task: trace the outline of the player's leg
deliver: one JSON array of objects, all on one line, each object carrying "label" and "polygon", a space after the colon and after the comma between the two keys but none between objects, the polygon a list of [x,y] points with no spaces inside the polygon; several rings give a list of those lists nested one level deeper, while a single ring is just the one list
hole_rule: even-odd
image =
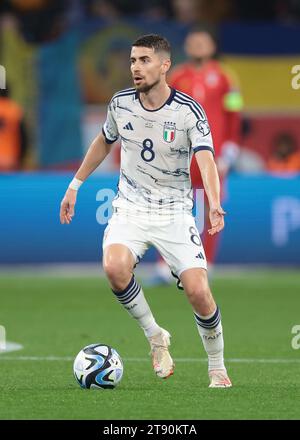
[{"label": "player's leg", "polygon": [[231,383],[228,377],[224,363],[224,342],[220,311],[215,302],[208,284],[207,271],[201,268],[193,268],[183,271],[180,276],[180,279],[189,301],[193,308],[198,331],[202,340],[206,352],[208,356],[208,369],[211,382],[210,387],[230,387]]},{"label": "player's leg", "polygon": [[111,244],[105,247],[103,257],[103,267],[111,286],[113,292],[118,300],[132,317],[136,319],[148,338],[160,333],[160,328],[156,322],[144,295],[142,288],[136,280],[133,273],[133,269],[136,263],[133,255],[129,248],[122,244]]},{"label": "player's leg", "polygon": [[126,224],[126,229],[119,224],[115,217],[108,227],[105,233],[103,245],[103,267],[112,288],[112,290],[118,300],[133,318],[136,319],[149,341],[151,349],[154,370],[159,377],[165,378],[173,374],[173,362],[170,356],[167,348],[170,343],[170,337],[169,333],[160,327],[156,322],[144,295],[142,288],[136,280],[133,274],[133,270],[137,262],[147,248],[142,232],[137,225]]},{"label": "player's leg", "polygon": [[135,263],[134,257],[131,251],[127,247],[122,244],[111,244],[105,247],[103,255],[103,267],[112,289],[115,291],[123,291],[127,286],[132,278],[133,274],[133,270]]},{"label": "player's leg", "polygon": [[220,312],[214,300],[208,284],[205,253],[193,218],[190,216],[177,222],[171,223],[164,231],[163,228],[155,230],[154,244],[168,263],[172,270],[180,280],[182,285],[193,308],[198,330],[202,340],[205,349],[208,355],[209,365],[209,375],[211,379],[211,386],[230,386],[230,381],[227,376],[223,358],[224,346],[223,335]]}]

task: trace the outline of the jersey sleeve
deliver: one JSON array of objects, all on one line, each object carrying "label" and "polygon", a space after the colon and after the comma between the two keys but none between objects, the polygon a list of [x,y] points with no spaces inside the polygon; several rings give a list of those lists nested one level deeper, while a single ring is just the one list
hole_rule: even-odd
[{"label": "jersey sleeve", "polygon": [[117,140],[119,136],[118,127],[117,128],[116,117],[116,104],[113,99],[112,99],[108,107],[106,120],[102,128],[102,131],[105,137],[105,139],[107,144],[111,144]]},{"label": "jersey sleeve", "polygon": [[189,141],[194,153],[203,150],[211,151],[214,156],[214,150],[212,137],[210,127],[205,113],[202,108],[194,111],[189,112],[186,117],[186,128]]}]

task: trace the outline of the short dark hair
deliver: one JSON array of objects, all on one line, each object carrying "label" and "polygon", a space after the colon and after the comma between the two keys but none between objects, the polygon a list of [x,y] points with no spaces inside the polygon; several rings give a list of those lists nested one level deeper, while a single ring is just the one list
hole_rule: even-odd
[{"label": "short dark hair", "polygon": [[159,35],[153,34],[147,34],[149,35],[144,35],[139,37],[138,39],[133,42],[132,46],[143,47],[151,48],[156,52],[160,52],[165,51],[170,57],[171,53],[171,48],[170,44],[167,39]]}]

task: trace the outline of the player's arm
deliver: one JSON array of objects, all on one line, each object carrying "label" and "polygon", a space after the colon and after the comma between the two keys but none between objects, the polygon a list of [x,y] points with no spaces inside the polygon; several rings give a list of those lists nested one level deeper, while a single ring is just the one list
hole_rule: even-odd
[{"label": "player's arm", "polygon": [[107,141],[103,133],[100,133],[94,140],[91,144],[85,156],[83,161],[74,178],[67,190],[61,203],[60,210],[60,222],[63,224],[69,224],[74,216],[74,208],[76,201],[77,196],[77,192],[80,186],[88,177],[102,162],[109,153],[111,149],[112,143],[111,141]]},{"label": "player's arm", "polygon": [[110,152],[112,144],[117,140],[119,135],[116,121],[117,117],[116,110],[116,103],[113,97],[108,107],[106,120],[103,126],[102,131],[94,140],[90,146],[81,165],[74,178],[70,184],[61,203],[60,214],[60,220],[62,224],[66,223],[69,224],[74,216],[74,208],[76,201],[78,189],[81,185],[88,177],[102,162],[108,154]]},{"label": "player's arm", "polygon": [[83,182],[87,179],[90,174],[100,165],[109,153],[112,147],[112,143],[107,143],[103,133],[100,133],[94,140],[91,144],[82,163],[75,176],[78,179]]},{"label": "player's arm", "polygon": [[216,164],[213,155],[211,151],[204,150],[200,150],[195,153],[198,166],[200,170],[204,187],[209,203],[209,215],[212,228],[208,230],[210,235],[214,235],[216,233],[221,231],[224,227],[224,218],[225,212],[221,206],[220,201],[220,182]]},{"label": "player's arm", "polygon": [[204,187],[209,203],[209,216],[211,224],[211,228],[208,232],[212,235],[221,231],[224,227],[224,217],[225,213],[220,204],[220,182],[216,164],[214,158],[214,150],[212,137],[209,124],[205,113],[202,107],[193,100],[191,111],[187,114],[185,122],[189,139],[201,174]]}]

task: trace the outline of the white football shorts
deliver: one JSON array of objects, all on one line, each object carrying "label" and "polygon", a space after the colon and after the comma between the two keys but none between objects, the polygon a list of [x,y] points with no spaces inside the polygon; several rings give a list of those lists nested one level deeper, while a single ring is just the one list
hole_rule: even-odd
[{"label": "white football shorts", "polygon": [[170,218],[156,217],[132,216],[125,213],[119,207],[113,214],[104,232],[103,241],[103,250],[108,246],[112,244],[122,244],[129,248],[135,259],[136,264],[140,261],[148,248],[152,245],[156,248],[169,266],[172,272],[179,278],[182,272],[188,269],[195,268],[200,268],[207,269],[207,264],[205,254],[199,233],[196,226],[194,217],[188,214],[176,216],[171,221]]}]

